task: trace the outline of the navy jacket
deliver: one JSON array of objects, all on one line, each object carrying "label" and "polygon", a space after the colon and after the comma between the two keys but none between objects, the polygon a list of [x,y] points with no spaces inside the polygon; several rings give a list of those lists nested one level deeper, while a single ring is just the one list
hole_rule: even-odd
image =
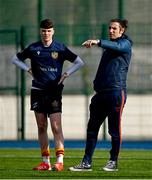
[{"label": "navy jacket", "polygon": [[123,36],[113,41],[107,40],[101,40],[99,44],[99,46],[103,48],[103,53],[97,72],[94,82],[94,89],[96,92],[100,92],[104,90],[121,90],[126,89],[126,86],[127,74],[131,58],[132,50],[132,42],[127,35],[123,35]]}]

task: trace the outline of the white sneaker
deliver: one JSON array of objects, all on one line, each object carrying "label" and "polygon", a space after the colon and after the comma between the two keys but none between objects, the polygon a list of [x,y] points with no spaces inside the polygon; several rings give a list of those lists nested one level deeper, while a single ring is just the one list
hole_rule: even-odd
[{"label": "white sneaker", "polygon": [[91,164],[84,162],[81,163],[73,167],[69,167],[69,170],[72,171],[92,171]]},{"label": "white sneaker", "polygon": [[118,171],[117,165],[117,161],[113,161],[111,160],[107,162],[106,167],[105,165],[102,169],[105,171]]}]

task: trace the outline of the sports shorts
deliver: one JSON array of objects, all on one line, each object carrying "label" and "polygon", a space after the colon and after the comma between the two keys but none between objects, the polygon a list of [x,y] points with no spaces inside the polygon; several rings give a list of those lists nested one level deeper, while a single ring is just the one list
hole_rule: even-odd
[{"label": "sports shorts", "polygon": [[45,113],[49,116],[51,114],[59,112],[62,112],[62,96],[63,84],[61,84],[56,87],[51,89],[51,88],[46,90],[32,89],[31,90],[31,110],[41,113]]}]

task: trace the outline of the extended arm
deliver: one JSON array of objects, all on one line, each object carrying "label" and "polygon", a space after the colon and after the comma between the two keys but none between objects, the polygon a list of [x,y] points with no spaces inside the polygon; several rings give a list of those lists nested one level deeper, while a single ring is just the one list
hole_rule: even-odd
[{"label": "extended arm", "polygon": [[103,40],[101,40],[99,44],[97,44],[103,48],[107,48],[122,52],[126,52],[130,51],[131,47],[131,42],[130,44],[129,40],[125,39],[122,39],[118,41]]},{"label": "extended arm", "polygon": [[125,39],[122,39],[118,41],[102,40],[96,39],[98,40],[89,40],[85,41],[82,45],[83,45],[88,48],[92,47],[92,45],[97,45],[103,48],[107,48],[122,52],[126,52],[130,51],[131,47],[131,42],[130,44],[129,40]]},{"label": "extended arm", "polygon": [[77,57],[73,63],[74,63],[70,68],[66,70],[67,71],[63,73],[61,78],[58,84],[62,83],[65,79],[66,78],[70,75],[77,71],[79,69],[84,65],[84,63],[78,55]]}]

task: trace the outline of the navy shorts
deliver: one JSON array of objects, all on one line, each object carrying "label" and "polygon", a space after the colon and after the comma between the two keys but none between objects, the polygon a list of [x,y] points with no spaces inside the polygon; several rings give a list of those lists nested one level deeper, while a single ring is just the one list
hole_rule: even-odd
[{"label": "navy shorts", "polygon": [[45,90],[31,89],[31,110],[41,113],[46,113],[48,115],[59,112],[62,112],[62,96],[63,84],[60,84],[55,88],[47,90]]}]

